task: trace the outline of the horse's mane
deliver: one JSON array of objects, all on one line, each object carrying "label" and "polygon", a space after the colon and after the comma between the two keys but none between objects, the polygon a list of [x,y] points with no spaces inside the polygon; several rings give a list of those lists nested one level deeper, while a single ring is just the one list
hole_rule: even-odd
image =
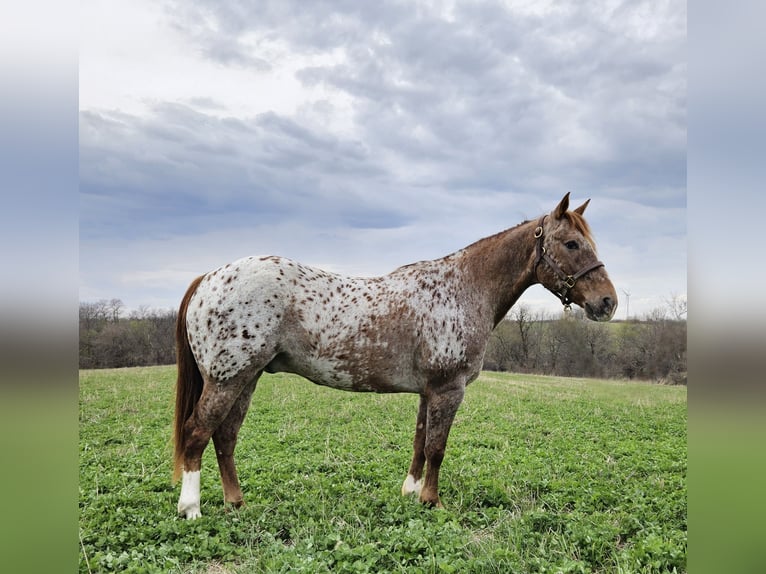
[{"label": "horse's mane", "polygon": [[[586,240],[590,243],[595,253],[596,249],[595,241],[590,227],[583,216],[573,211],[567,211],[564,215],[572,226],[583,235]],[[513,227],[481,239],[466,247],[471,247],[476,244],[494,240],[498,237],[506,234],[524,225],[528,224],[532,220],[525,220]]]},{"label": "horse's mane", "polygon": [[[567,211],[564,215],[572,226],[583,235],[585,239],[589,242],[594,251],[596,251],[595,241],[589,225],[582,215],[573,211]],[[512,227],[480,239],[455,252],[438,259],[445,259],[453,256],[457,253],[467,250],[482,244],[491,242],[527,224],[533,220],[525,220]],[[396,272],[424,263],[426,261],[420,261],[404,265],[394,270]]]}]

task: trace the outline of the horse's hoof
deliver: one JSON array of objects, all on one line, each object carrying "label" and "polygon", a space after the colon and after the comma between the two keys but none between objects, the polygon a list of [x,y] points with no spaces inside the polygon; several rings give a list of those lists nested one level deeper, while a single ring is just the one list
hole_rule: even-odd
[{"label": "horse's hoof", "polygon": [[422,484],[420,480],[416,481],[412,475],[408,474],[402,486],[401,492],[403,496],[414,494],[419,495],[421,491]]},{"label": "horse's hoof", "polygon": [[225,509],[228,513],[228,511],[233,511],[238,510],[244,507],[245,505],[244,500],[237,500],[239,501],[234,501],[226,502],[225,505]]},{"label": "horse's hoof", "polygon": [[202,517],[199,507],[195,507],[181,508],[179,505],[178,512],[179,516],[188,520],[193,520]]},{"label": "horse's hoof", "polygon": [[426,497],[420,496],[420,502],[425,506],[431,508],[444,508],[438,496],[434,497]]}]

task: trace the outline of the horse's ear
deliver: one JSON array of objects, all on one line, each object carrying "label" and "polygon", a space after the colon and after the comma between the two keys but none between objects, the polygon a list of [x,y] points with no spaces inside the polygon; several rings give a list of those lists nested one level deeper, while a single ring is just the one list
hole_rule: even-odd
[{"label": "horse's ear", "polygon": [[569,205],[569,197],[570,193],[567,192],[555,209],[553,214],[555,219],[561,219],[564,215],[568,209]]},{"label": "horse's ear", "polygon": [[579,207],[574,210],[575,213],[577,213],[582,216],[584,212],[590,201],[590,199],[588,199]]}]

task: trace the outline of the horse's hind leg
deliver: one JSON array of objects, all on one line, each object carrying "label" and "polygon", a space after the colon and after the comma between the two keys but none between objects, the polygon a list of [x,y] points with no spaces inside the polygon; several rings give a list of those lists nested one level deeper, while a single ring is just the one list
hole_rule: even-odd
[{"label": "horse's hind leg", "polygon": [[232,380],[219,384],[206,379],[201,396],[191,415],[185,424],[185,436],[183,462],[182,487],[178,503],[178,514],[190,519],[200,517],[200,472],[202,455],[213,434],[227,417],[231,409],[246,386],[246,381]]},{"label": "horse's hind leg", "polygon": [[258,373],[254,380],[243,389],[225,419],[215,431],[212,436],[221,477],[225,504],[238,508],[243,505],[243,496],[239,483],[234,458],[234,452],[239,431],[248,410],[257,381],[261,373]]},{"label": "horse's hind leg", "polygon": [[413,458],[406,478],[402,486],[402,495],[415,494],[420,494],[422,484],[421,481],[422,472],[425,464],[425,446],[427,423],[427,400],[425,395],[421,395],[420,399],[416,425],[415,435],[413,443]]}]

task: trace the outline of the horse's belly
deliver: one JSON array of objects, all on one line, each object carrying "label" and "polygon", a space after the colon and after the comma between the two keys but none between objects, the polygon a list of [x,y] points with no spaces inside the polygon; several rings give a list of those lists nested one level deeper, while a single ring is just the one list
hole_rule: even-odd
[{"label": "horse's belly", "polygon": [[399,380],[390,377],[385,374],[373,374],[363,377],[351,377],[347,378],[342,376],[338,379],[332,375],[330,377],[321,375],[314,377],[307,377],[315,383],[324,386],[357,392],[394,393],[403,392],[418,393],[422,390],[415,380],[411,378]]},{"label": "horse's belly", "polygon": [[422,391],[422,386],[413,372],[392,365],[388,368],[375,368],[370,364],[363,361],[327,356],[292,357],[286,353],[275,358],[266,368],[267,372],[283,371],[298,374],[320,385],[349,391],[386,393],[407,392],[418,393]]}]

